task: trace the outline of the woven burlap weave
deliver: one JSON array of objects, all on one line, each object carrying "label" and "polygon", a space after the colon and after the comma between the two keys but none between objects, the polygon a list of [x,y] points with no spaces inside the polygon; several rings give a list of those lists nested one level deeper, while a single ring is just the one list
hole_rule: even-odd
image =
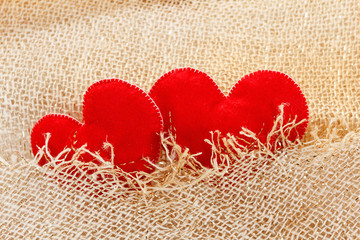
[{"label": "woven burlap weave", "polygon": [[[182,1],[79,1],[9,0],[0,2],[0,239],[360,239],[360,1],[355,1]],[[82,120],[82,95],[93,82],[106,78],[119,78],[137,85],[147,91],[162,74],[179,67],[193,67],[208,73],[225,93],[244,75],[262,68],[285,72],[298,83],[307,99],[310,112],[309,128],[301,144],[286,149],[274,156],[270,164],[265,164],[251,177],[244,177],[235,167],[225,175],[215,173],[199,180],[196,184],[170,187],[145,194],[134,191],[118,195],[116,199],[92,196],[79,189],[63,186],[50,178],[45,171],[35,164],[30,149],[30,130],[37,120],[48,113],[65,113]],[[267,160],[265,156],[249,153],[246,158],[260,163]]]}]

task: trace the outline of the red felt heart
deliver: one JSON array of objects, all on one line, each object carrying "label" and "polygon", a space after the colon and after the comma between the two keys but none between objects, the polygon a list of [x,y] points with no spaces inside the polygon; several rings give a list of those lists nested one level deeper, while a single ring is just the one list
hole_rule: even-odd
[{"label": "red felt heart", "polygon": [[[154,162],[158,161],[160,150],[160,138],[159,134],[163,128],[163,124],[162,117],[157,106],[151,98],[141,89],[124,81],[116,79],[106,79],[98,82],[89,87],[84,96],[83,107],[83,113],[84,123],[80,123],[75,119],[65,115],[54,114],[46,115],[35,124],[31,134],[31,142],[34,155],[38,152],[39,148],[45,144],[45,133],[50,133],[51,135],[48,145],[51,155],[55,156],[61,152],[65,148],[78,148],[87,143],[87,149],[93,152],[99,152],[103,159],[110,161],[111,153],[111,149],[104,147],[104,142],[109,142],[113,147],[115,156],[114,160],[114,164],[118,167],[127,172],[143,171],[148,172],[153,168],[143,158],[147,157]],[[81,160],[87,162],[91,161],[96,162],[95,158],[85,154]],[[39,164],[44,165],[48,160],[44,158],[40,160]],[[67,158],[72,158],[70,153]]]},{"label": "red felt heart", "polygon": [[211,167],[211,147],[203,140],[211,138],[210,131],[219,130],[222,134],[230,133],[238,137],[240,131],[245,127],[255,133],[261,142],[266,143],[267,137],[273,126],[274,121],[280,112],[279,106],[284,103],[284,120],[294,120],[298,122],[303,119],[307,120],[290,132],[289,140],[294,140],[303,136],[306,129],[309,115],[306,100],[297,84],[289,77],[283,73],[272,71],[258,71],[244,77],[234,85],[228,96],[224,95],[216,84],[209,76],[202,72],[191,68],[183,68],[174,70],[162,76],[154,85],[149,93],[159,107],[164,119],[164,130],[174,129],[177,141],[181,146],[189,148],[191,153],[203,153],[197,158],[205,167]]}]

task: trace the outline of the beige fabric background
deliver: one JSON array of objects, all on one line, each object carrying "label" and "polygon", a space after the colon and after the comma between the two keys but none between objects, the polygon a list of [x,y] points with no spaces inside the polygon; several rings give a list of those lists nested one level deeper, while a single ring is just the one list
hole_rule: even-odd
[{"label": "beige fabric background", "polygon": [[[164,1],[75,1],[9,0],[0,2],[0,217],[0,239],[240,239],[282,239],[360,239],[360,234],[360,142],[360,1]],[[81,193],[61,188],[43,176],[38,168],[31,163],[29,133],[34,123],[42,116],[49,113],[66,113],[81,120],[82,95],[89,85],[103,78],[122,78],[147,90],[164,73],[178,67],[193,67],[208,73],[219,85],[224,92],[228,92],[233,84],[244,75],[260,69],[278,70],[291,76],[300,86],[307,98],[310,110],[310,123],[305,139],[306,145],[295,150],[286,150],[270,168],[265,169],[252,181],[240,184],[232,174],[227,181],[234,182],[235,187],[226,185],[226,179],[219,179],[217,188],[203,182],[195,188],[158,193],[145,199],[135,194],[112,201],[88,198]],[[219,186],[225,186],[223,191],[219,191]]]}]

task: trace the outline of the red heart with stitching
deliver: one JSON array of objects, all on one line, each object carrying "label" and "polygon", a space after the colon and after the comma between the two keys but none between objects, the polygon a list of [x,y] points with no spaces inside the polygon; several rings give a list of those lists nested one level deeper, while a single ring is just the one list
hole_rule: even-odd
[{"label": "red heart with stitching", "polygon": [[[224,134],[228,133],[238,136],[243,127],[253,131],[262,143],[266,143],[268,135],[274,125],[274,121],[280,112],[279,106],[284,104],[284,121],[290,121],[294,120],[298,123],[303,119],[307,119],[289,132],[288,140],[293,141],[303,136],[306,129],[309,115],[306,100],[297,84],[288,76],[279,72],[263,70],[255,72],[244,77],[234,85],[229,94],[225,96],[214,81],[206,73],[190,68],[184,68],[171,71],[160,78],[154,85],[149,93],[160,109],[164,120],[164,131],[175,130],[176,140],[181,146],[189,148],[191,153],[203,153],[196,158],[206,167],[211,167],[211,146],[203,140],[211,138],[210,131],[218,130]],[[242,142],[243,146],[247,144]]]},{"label": "red heart with stitching", "polygon": [[[104,160],[110,161],[111,153],[111,149],[104,147],[104,141],[112,144],[114,152],[114,164],[118,167],[127,172],[143,171],[149,172],[153,169],[148,162],[143,159],[147,156],[154,164],[159,159],[160,149],[160,133],[163,128],[163,124],[162,117],[157,106],[151,98],[141,89],[124,81],[116,79],[108,79],[97,82],[89,87],[84,96],[83,107],[83,115],[84,123],[81,123],[75,119],[66,115],[54,114],[46,115],[35,124],[31,134],[31,143],[34,156],[45,143],[45,134],[50,132],[51,136],[47,145],[51,155],[55,156],[66,148],[78,148],[87,143],[87,149],[93,152],[98,152]],[[97,161],[89,154],[82,157],[83,162]],[[44,165],[47,161],[45,157],[39,161],[39,165]],[[71,154],[66,157],[71,158]]]}]

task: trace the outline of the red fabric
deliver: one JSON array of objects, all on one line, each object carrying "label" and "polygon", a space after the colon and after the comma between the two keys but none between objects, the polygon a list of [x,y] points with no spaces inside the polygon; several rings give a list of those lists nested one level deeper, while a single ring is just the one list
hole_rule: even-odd
[{"label": "red fabric", "polygon": [[[66,115],[56,114],[50,114],[45,116],[36,123],[32,131],[31,136],[32,152],[33,150],[34,155],[38,152],[39,148],[45,145],[45,133],[51,133],[51,139],[48,144],[48,147],[52,155],[55,156],[59,154],[66,146],[69,141],[74,135],[77,129],[83,125],[75,119]],[[39,161],[39,165],[42,166],[48,162],[45,157]]]},{"label": "red fabric", "polygon": [[[172,130],[176,135],[176,141],[184,147],[188,147],[191,153],[203,153],[197,158],[204,166],[211,167],[211,146],[203,141],[211,138],[210,131],[220,130],[223,134],[230,133],[238,137],[243,126],[257,134],[259,139],[265,144],[267,136],[273,126],[274,121],[279,114],[279,106],[284,103],[284,119],[294,120],[295,115],[297,120],[308,119],[308,109],[305,97],[296,83],[285,74],[273,71],[259,71],[245,76],[232,88],[228,96],[224,95],[214,81],[206,74],[197,70],[189,68],[175,69],[161,77],[152,88],[149,94],[159,107],[164,119],[164,131]],[[289,139],[293,141],[297,138],[302,138],[307,126],[307,121],[294,130],[292,130]],[[249,143],[242,142],[245,147]]]},{"label": "red fabric", "polygon": [[[83,110],[84,123],[81,123],[74,119],[65,115],[51,114],[44,117],[37,122],[34,127],[31,134],[31,142],[34,155],[38,152],[39,147],[43,146],[45,142],[45,133],[50,133],[49,148],[52,155],[56,155],[66,147],[73,147],[78,148],[86,143],[88,149],[93,152],[97,151],[106,160],[110,161],[111,152],[110,149],[102,147],[104,142],[108,142],[113,145],[115,155],[114,164],[128,172],[143,171],[148,172],[152,169],[148,163],[141,158],[148,157],[154,162],[158,161],[160,150],[160,138],[159,134],[163,128],[162,117],[157,107],[151,98],[143,91],[137,87],[121,80],[113,79],[99,81],[91,86],[84,95]],[[90,155],[86,155],[81,159],[86,162],[95,160]],[[46,162],[45,158],[40,160],[39,164],[43,166]]]}]

